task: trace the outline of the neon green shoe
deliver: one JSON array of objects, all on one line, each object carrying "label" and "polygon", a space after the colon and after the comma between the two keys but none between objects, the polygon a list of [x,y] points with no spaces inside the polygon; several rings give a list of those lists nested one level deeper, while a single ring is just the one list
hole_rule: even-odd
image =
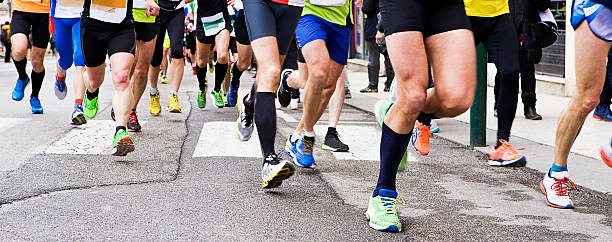
[{"label": "neon green shoe", "polygon": [[206,100],[205,93],[201,91],[199,91],[198,94],[197,104],[199,108],[204,108],[206,105]]},{"label": "neon green shoe", "polygon": [[124,156],[131,152],[135,149],[133,140],[129,135],[127,131],[123,130],[118,130],[120,131],[117,131],[114,138],[113,147],[113,151],[112,155],[117,156]]},{"label": "neon green shoe", "polygon": [[[378,123],[381,128],[385,118],[388,111],[391,107],[393,103],[392,101],[379,100],[375,105],[375,112],[376,119]],[[403,156],[398,168],[398,171],[403,171],[406,169],[408,154],[408,149],[407,149]]]},{"label": "neon green shoe", "polygon": [[381,189],[378,196],[370,198],[368,208],[366,212],[366,216],[369,221],[369,226],[376,230],[388,232],[397,232],[401,231],[401,222],[397,214],[396,206],[398,201],[397,198],[397,192],[392,190],[385,189]]},{"label": "neon green shoe", "polygon": [[223,98],[223,95],[221,90],[217,91],[213,91],[215,90],[211,91],[211,95],[214,101],[214,105],[218,108],[223,108],[225,105]]},{"label": "neon green shoe", "polygon": [[98,111],[98,96],[96,96],[96,97],[91,100],[90,100],[86,97],[85,96],[83,106],[83,111],[86,117],[90,119],[96,118],[95,117]]},{"label": "neon green shoe", "polygon": [[167,76],[163,75],[161,78],[161,83],[164,84],[168,84],[168,80]]}]

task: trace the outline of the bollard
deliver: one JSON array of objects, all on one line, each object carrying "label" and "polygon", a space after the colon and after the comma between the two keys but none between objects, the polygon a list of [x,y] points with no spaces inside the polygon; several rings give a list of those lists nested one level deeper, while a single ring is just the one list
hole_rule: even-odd
[{"label": "bollard", "polygon": [[470,145],[474,147],[482,147],[486,146],[486,135],[487,93],[487,54],[484,46],[481,42],[476,48],[476,69],[477,75],[475,95],[473,103],[470,110]]}]

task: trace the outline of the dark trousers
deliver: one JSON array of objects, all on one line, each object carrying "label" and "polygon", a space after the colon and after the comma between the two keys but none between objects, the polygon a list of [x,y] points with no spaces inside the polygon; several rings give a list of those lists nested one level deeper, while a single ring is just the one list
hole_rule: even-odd
[{"label": "dark trousers", "polygon": [[606,72],[606,78],[602,92],[600,96],[600,105],[609,105],[612,103],[611,98],[612,100],[612,48],[611,48],[608,55],[608,60]]},{"label": "dark trousers", "polygon": [[[372,88],[378,89],[378,85],[379,79],[378,75],[380,68],[380,53],[378,50],[378,46],[375,40],[366,40],[366,45],[368,49],[369,59],[368,67],[368,71],[369,87]],[[384,60],[386,75],[385,87],[390,87],[392,81],[394,77],[394,72],[391,65],[390,60],[386,55]]]},{"label": "dark trousers", "polygon": [[[521,95],[522,101],[525,107],[535,107],[537,100],[535,91],[536,87],[535,68],[535,63],[529,61],[527,57],[527,49],[523,46],[519,46],[519,66],[521,85]],[[497,99],[499,92],[499,88],[501,76],[500,72],[498,71],[495,78],[494,94],[497,101]]]},{"label": "dark trousers", "polygon": [[499,93],[497,97],[498,124],[497,139],[509,140],[510,132],[515,115],[518,101],[519,75],[519,48],[518,39],[512,18],[509,14],[505,14],[495,17],[470,17],[471,24],[475,39],[476,44],[482,42],[485,46],[499,73]]},{"label": "dark trousers", "polygon": [[5,47],[4,62],[6,63],[10,62],[11,58],[11,46],[10,42],[6,42],[8,43],[3,43]]}]

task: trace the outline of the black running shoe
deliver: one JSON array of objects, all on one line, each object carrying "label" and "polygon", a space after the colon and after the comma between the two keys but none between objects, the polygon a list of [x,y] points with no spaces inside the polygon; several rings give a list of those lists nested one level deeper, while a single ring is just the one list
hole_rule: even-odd
[{"label": "black running shoe", "polygon": [[291,88],[288,89],[284,87],[287,86],[287,79],[292,72],[294,70],[288,69],[284,70],[281,75],[281,81],[278,88],[277,92],[277,96],[278,100],[282,107],[287,107],[290,103],[292,92]]},{"label": "black running shoe", "polygon": [[322,144],[322,149],[327,150],[329,150],[333,152],[346,152],[349,150],[349,146],[342,142],[339,138],[338,132],[334,130],[332,131],[328,131],[325,137],[325,140],[323,146]]},{"label": "black running shoe", "polygon": [[133,132],[140,132],[142,127],[141,126],[139,123],[137,116],[137,112],[133,111],[132,111],[129,116],[129,121],[128,119],[127,127],[128,131]]},{"label": "black running shoe", "polygon": [[112,121],[116,121],[114,110],[115,109],[111,108],[110,115]]}]

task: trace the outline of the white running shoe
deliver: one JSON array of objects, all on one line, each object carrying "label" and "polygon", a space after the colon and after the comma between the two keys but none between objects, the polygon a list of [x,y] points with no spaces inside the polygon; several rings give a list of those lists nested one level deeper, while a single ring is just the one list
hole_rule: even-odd
[{"label": "white running shoe", "polygon": [[292,110],[296,110],[298,109],[298,105],[299,99],[297,98],[293,98],[290,100],[289,109]]},{"label": "white running shoe", "polygon": [[570,209],[575,207],[568,195],[569,188],[568,183],[571,184],[572,188],[576,190],[575,184],[569,179],[569,175],[567,171],[557,172],[549,171],[540,183],[540,187],[541,191],[545,194],[546,198],[546,203],[550,206],[556,208],[566,208]]},{"label": "white running shoe", "polygon": [[431,120],[430,131],[431,133],[435,133],[439,132],[440,129],[437,124],[435,120]]},{"label": "white running shoe", "polygon": [[609,139],[605,142],[600,150],[600,154],[603,160],[608,166],[612,167],[612,137],[609,138],[611,139]]}]

